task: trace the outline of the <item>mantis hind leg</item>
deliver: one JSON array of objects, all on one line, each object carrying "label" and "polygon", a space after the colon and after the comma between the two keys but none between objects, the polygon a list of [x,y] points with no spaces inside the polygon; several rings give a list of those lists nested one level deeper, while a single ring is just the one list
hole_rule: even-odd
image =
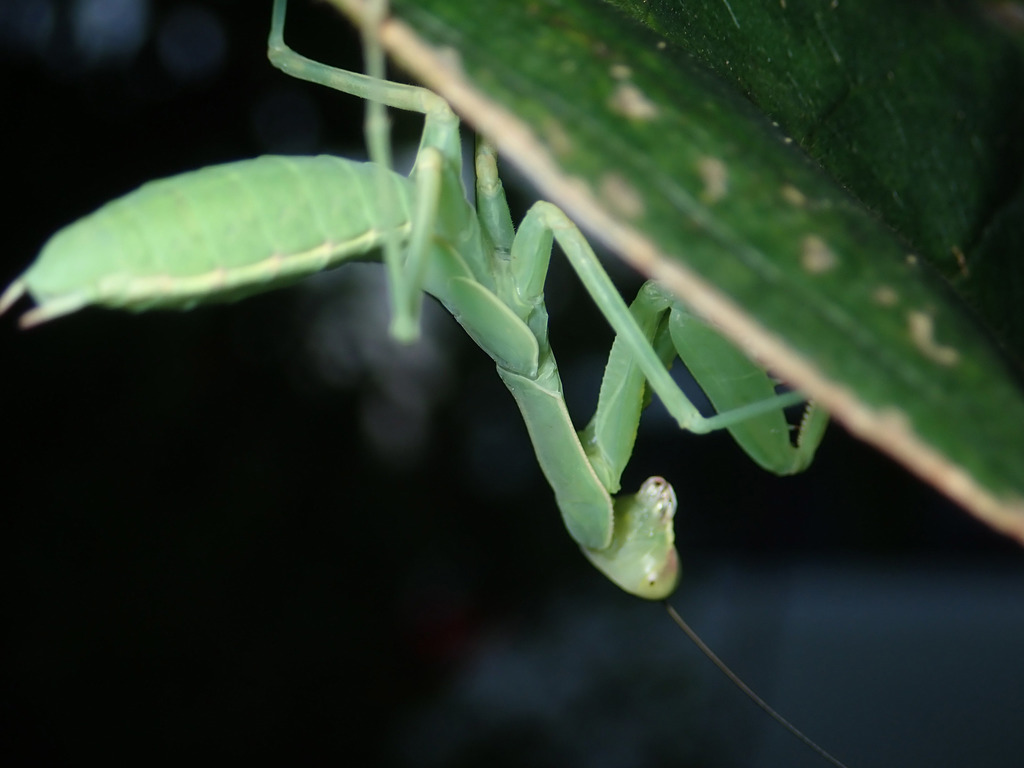
[{"label": "mantis hind leg", "polygon": [[364,25],[367,50],[367,62],[377,75],[358,73],[330,66],[310,59],[292,50],[284,41],[284,27],[288,0],[275,0],[268,43],[268,58],[275,67],[293,77],[315,83],[383,106],[422,113],[433,119],[445,112],[452,113],[443,99],[425,88],[386,80],[383,76],[383,59],[379,44],[376,40],[376,32],[386,8],[386,4],[378,2],[370,6],[378,12],[370,15],[368,25]]},{"label": "mantis hind leg", "polygon": [[[769,402],[776,397],[776,380],[752,362],[720,333],[692,314],[678,303],[673,302],[668,327],[674,348],[719,414],[737,414],[750,403]],[[759,466],[778,475],[795,474],[805,469],[811,462],[823,436],[828,420],[827,413],[811,403],[805,407],[800,421],[793,431],[781,407],[738,420],[726,426],[734,439]]]},{"label": "mantis hind leg", "polygon": [[418,193],[415,198],[411,235],[404,249],[396,237],[398,206],[392,204],[389,186],[383,180],[377,191],[377,208],[382,231],[392,233],[384,239],[384,262],[389,274],[389,286],[392,309],[392,336],[404,342],[417,338],[422,295],[421,284],[429,249],[429,234],[436,220],[442,170],[447,165],[456,176],[461,172],[461,153],[457,119],[445,101],[427,89],[386,80],[384,76],[384,55],[377,38],[380,25],[386,13],[387,3],[381,0],[369,4],[363,30],[367,74],[352,72],[314,61],[293,51],[283,40],[287,0],[275,0],[268,44],[268,58],[275,67],[292,76],[362,98],[367,101],[365,132],[371,161],[385,168],[391,169],[390,134],[386,106],[425,114],[425,126],[414,172]]},{"label": "mantis hind leg", "polygon": [[[617,334],[602,384],[597,413],[580,436],[593,466],[610,492],[618,491],[620,475],[631,454],[639,418],[650,389],[657,394],[681,428],[697,433],[727,428],[757,463],[782,475],[800,470],[810,462],[828,417],[813,411],[805,424],[804,439],[794,447],[781,409],[805,400],[798,392],[776,395],[770,379],[720,335],[699,337],[683,321],[699,322],[681,308],[676,300],[653,283],[646,284],[631,307],[627,307],[582,234],[559,208],[544,202],[536,204],[523,220],[513,246],[513,264],[532,258],[547,265],[535,252],[549,248],[552,239],[557,240],[588,292]],[[674,381],[667,368],[678,353],[692,367],[712,371],[696,378],[720,413],[705,418]],[[727,377],[713,375],[720,361],[727,359],[734,366]],[[519,284],[534,291],[543,290],[535,276],[526,275]],[[759,387],[740,387],[738,383],[760,381]],[[765,415],[769,422],[754,421]]]}]

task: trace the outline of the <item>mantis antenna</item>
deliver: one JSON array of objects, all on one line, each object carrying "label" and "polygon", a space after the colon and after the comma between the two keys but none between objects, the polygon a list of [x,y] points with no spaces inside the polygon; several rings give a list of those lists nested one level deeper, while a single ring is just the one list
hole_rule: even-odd
[{"label": "mantis antenna", "polygon": [[669,616],[706,657],[741,691],[768,715],[790,733],[828,762],[838,768],[848,768],[845,764],[818,745],[767,703],[739,678],[703,641],[666,599],[663,603]]}]

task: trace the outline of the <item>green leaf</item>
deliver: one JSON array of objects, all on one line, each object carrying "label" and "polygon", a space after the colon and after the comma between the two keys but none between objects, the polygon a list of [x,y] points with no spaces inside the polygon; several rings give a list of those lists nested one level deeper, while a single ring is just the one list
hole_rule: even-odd
[{"label": "green leaf", "polygon": [[683,49],[731,83],[772,118],[832,176],[896,230],[912,250],[933,263],[987,321],[1018,360],[1024,359],[1024,279],[1008,254],[1021,252],[1020,206],[1024,190],[1024,55],[999,18],[986,18],[975,5],[962,2],[889,3],[881,0],[853,3],[767,3],[751,0],[637,3],[612,1]]},{"label": "green leaf", "polygon": [[[801,151],[750,102],[688,54],[599,0],[504,1],[394,0],[395,20],[382,30],[381,38],[397,61],[444,98],[528,175],[544,196],[564,208],[583,228],[643,271],[655,277],[760,360],[818,400],[851,431],[889,453],[995,527],[1024,541],[1024,401],[1006,362],[940,276],[907,251],[912,242],[933,255],[977,230],[987,203],[966,192],[956,217],[943,208],[939,228],[923,226],[928,206],[957,196],[929,189],[912,198],[922,223],[920,231],[895,232]],[[876,65],[872,51],[834,41],[827,23],[811,47],[817,58],[796,50],[786,68],[825,93],[846,93],[845,100],[830,102],[832,115],[883,114],[877,75],[858,77],[835,67],[835,57],[865,67]],[[979,167],[998,170],[989,160],[944,160],[951,146],[915,146],[909,141],[904,152],[882,150],[888,161],[861,161],[877,178],[879,188],[943,174],[934,186],[954,186]],[[822,108],[806,108],[805,134],[818,136]],[[858,97],[868,106],[852,107],[849,83],[864,83]],[[944,83],[920,77],[930,100]],[[360,0],[332,0],[357,16]],[[900,33],[907,42],[924,33],[916,27]],[[744,19],[735,0],[721,9]],[[705,46],[730,36],[706,32]],[[923,177],[920,159],[938,157]],[[818,17],[803,10],[804,32]],[[987,27],[964,23],[965,36]],[[856,41],[886,43],[859,32]],[[994,236],[993,251],[1003,247],[1006,238]],[[772,26],[766,11],[760,36]],[[781,30],[797,39],[795,26]]]}]

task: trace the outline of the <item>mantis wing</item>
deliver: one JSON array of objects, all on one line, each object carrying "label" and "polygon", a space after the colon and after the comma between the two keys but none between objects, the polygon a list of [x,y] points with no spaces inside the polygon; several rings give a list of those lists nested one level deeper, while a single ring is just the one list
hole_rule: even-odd
[{"label": "mantis wing", "polygon": [[0,296],[0,314],[27,291],[40,305],[22,318],[22,326],[34,325],[94,304],[137,311],[158,308],[187,309],[204,302],[229,301],[282,286],[378,248],[384,237],[367,191],[387,183],[402,214],[395,219],[400,232],[408,232],[410,185],[407,179],[373,165],[330,156],[305,157],[266,157],[220,165],[148,183],[57,232],[45,245],[38,259]]}]

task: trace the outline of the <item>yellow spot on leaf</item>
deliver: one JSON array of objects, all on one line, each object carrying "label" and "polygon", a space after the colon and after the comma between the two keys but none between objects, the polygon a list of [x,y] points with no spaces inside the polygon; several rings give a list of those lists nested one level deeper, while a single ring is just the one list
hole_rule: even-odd
[{"label": "yellow spot on leaf", "polygon": [[645,208],[643,200],[638,191],[624,178],[620,175],[615,173],[608,173],[602,177],[599,186],[599,192],[602,199],[617,212],[628,218],[633,219],[640,217],[644,212]]},{"label": "yellow spot on leaf", "polygon": [[911,339],[921,352],[930,359],[942,365],[949,366],[958,362],[959,354],[957,350],[951,347],[938,344],[934,338],[934,324],[933,319],[929,314],[919,311],[910,311],[908,315],[908,322]]},{"label": "yellow spot on leaf", "polygon": [[873,292],[873,298],[879,305],[887,307],[895,305],[899,299],[898,293],[891,286],[880,286]]},{"label": "yellow spot on leaf", "polygon": [[542,132],[546,142],[556,156],[563,157],[571,152],[573,148],[572,142],[569,136],[559,122],[549,118],[542,123]]},{"label": "yellow spot on leaf", "polygon": [[806,271],[813,274],[820,274],[834,269],[840,261],[836,255],[821,238],[815,235],[806,235],[802,241],[801,264]]},{"label": "yellow spot on leaf", "polygon": [[641,90],[631,83],[627,82],[619,82],[608,102],[609,108],[615,112],[631,119],[644,120],[650,120],[657,116],[658,110],[655,104],[649,100]]},{"label": "yellow spot on leaf", "polygon": [[969,276],[969,269],[965,254],[959,246],[953,245],[951,249],[961,275],[965,278]]},{"label": "yellow spot on leaf", "polygon": [[807,201],[806,197],[798,188],[788,184],[781,187],[781,195],[786,202],[795,207],[801,208],[805,206]]},{"label": "yellow spot on leaf", "polygon": [[725,197],[728,191],[728,173],[726,165],[718,158],[706,156],[698,159],[697,168],[703,184],[701,196],[704,201],[710,204],[716,203]]}]

